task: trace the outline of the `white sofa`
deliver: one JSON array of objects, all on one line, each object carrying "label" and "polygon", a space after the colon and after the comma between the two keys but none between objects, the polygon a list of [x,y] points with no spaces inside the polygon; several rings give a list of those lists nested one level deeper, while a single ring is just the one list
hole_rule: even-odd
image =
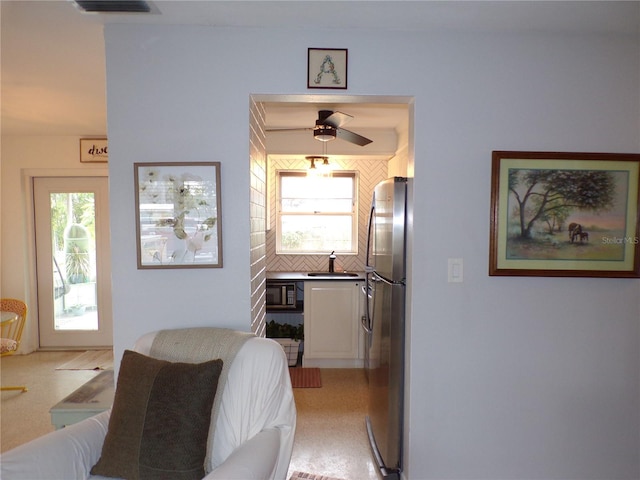
[{"label": "white sofa", "polygon": [[[228,375],[222,394],[221,403],[214,434],[213,447],[209,453],[213,469],[206,476],[206,480],[254,480],[285,480],[292,452],[296,421],[296,412],[286,358],[279,344],[269,339],[254,337],[245,342],[230,365]],[[109,421],[110,410],[70,426],[51,433],[4,453],[0,458],[0,478],[7,480],[40,480],[104,479],[107,477],[93,476],[89,472],[100,456]],[[133,350],[148,356],[154,338],[158,332],[153,332],[139,338]]]}]

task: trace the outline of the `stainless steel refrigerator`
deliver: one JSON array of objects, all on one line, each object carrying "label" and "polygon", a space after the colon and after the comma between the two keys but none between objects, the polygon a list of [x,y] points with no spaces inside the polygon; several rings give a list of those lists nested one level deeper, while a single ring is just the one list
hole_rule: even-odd
[{"label": "stainless steel refrigerator", "polygon": [[366,309],[362,322],[366,337],[365,365],[369,386],[369,405],[366,426],[374,459],[383,479],[394,480],[399,479],[402,468],[403,417],[406,263],[405,247],[406,243],[407,189],[408,179],[401,177],[392,177],[375,186],[369,218],[367,248],[366,283],[362,290],[366,297]]}]

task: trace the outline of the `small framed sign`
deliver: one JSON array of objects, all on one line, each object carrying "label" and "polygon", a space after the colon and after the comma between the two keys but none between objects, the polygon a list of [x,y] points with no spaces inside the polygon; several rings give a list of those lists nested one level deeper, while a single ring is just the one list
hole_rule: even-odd
[{"label": "small framed sign", "polygon": [[85,163],[103,163],[108,162],[108,142],[106,138],[90,138],[86,139],[80,139],[80,162]]},{"label": "small framed sign", "polygon": [[307,88],[336,89],[347,89],[347,63],[348,49],[328,49],[308,48],[308,71]]}]

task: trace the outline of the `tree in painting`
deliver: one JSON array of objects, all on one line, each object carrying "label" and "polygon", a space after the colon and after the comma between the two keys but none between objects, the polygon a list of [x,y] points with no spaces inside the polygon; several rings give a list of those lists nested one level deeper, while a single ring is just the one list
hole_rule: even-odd
[{"label": "tree in painting", "polygon": [[613,175],[608,171],[567,170],[510,169],[508,177],[509,189],[516,201],[515,213],[519,222],[519,236],[522,240],[531,238],[534,225],[538,222],[546,222],[549,233],[561,229],[565,221],[574,209],[587,210],[595,212],[606,210],[614,206],[615,182]]}]

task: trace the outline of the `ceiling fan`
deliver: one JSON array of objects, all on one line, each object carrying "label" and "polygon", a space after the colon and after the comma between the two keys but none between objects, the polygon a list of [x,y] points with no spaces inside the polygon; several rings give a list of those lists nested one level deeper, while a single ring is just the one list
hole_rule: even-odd
[{"label": "ceiling fan", "polygon": [[314,127],[310,127],[274,129],[267,129],[266,132],[281,131],[301,131],[312,130],[314,138],[320,141],[326,142],[338,138],[360,146],[364,146],[372,142],[372,140],[348,130],[340,128],[346,123],[354,117],[341,112],[335,112],[328,110],[320,110]]}]

